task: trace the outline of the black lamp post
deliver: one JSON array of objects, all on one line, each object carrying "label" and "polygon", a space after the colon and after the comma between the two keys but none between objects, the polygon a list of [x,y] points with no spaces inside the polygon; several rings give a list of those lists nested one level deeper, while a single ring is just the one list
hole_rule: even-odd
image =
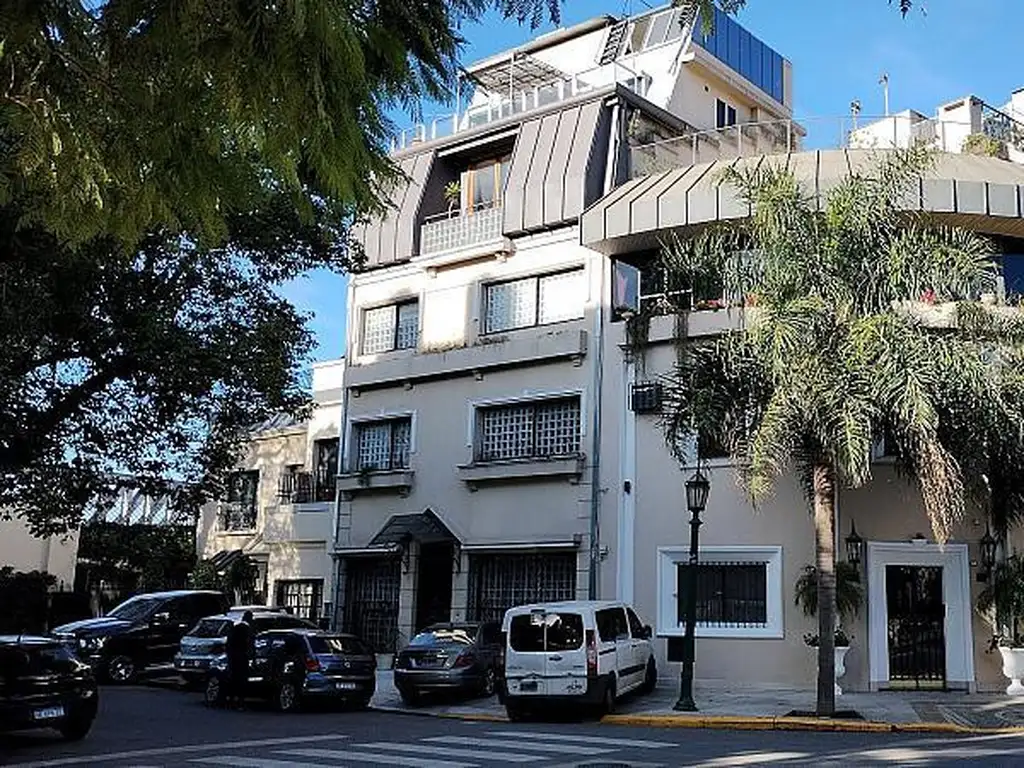
[{"label": "black lamp post", "polygon": [[983,582],[988,580],[995,565],[997,543],[995,539],[991,534],[988,526],[986,526],[986,533],[981,539],[979,543],[981,564],[983,568],[983,572],[978,575],[978,580]]},{"label": "black lamp post", "polygon": [[685,484],[687,506],[691,514],[690,525],[690,547],[685,600],[685,633],[683,643],[683,660],[680,696],[673,708],[677,711],[698,711],[693,698],[693,686],[695,651],[695,638],[699,528],[701,524],[700,513],[705,509],[710,489],[710,483],[698,468],[694,474]]},{"label": "black lamp post", "polygon": [[863,559],[864,547],[864,540],[856,531],[854,522],[851,518],[851,533],[845,538],[847,560],[856,570],[858,581],[860,572],[860,565]]}]

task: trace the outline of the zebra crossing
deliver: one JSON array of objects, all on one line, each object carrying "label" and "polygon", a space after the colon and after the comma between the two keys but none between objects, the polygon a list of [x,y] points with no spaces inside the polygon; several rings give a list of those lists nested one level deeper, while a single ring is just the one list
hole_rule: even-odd
[{"label": "zebra crossing", "polygon": [[323,768],[330,766],[386,765],[413,768],[478,768],[482,766],[528,764],[564,767],[590,764],[599,758],[629,758],[629,765],[653,768],[666,764],[658,762],[636,762],[633,758],[649,755],[656,758],[659,751],[665,750],[666,760],[678,744],[661,741],[504,729],[495,729],[472,736],[454,735],[426,736],[413,741],[374,741],[346,743],[343,749],[301,745],[274,748],[258,756],[224,753],[192,758],[189,763],[226,768]]}]

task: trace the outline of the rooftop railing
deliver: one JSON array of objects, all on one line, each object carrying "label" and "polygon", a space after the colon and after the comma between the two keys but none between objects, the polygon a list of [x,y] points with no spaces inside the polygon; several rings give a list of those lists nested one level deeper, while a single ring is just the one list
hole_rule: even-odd
[{"label": "rooftop railing", "polygon": [[471,211],[464,212],[456,210],[450,213],[444,213],[429,217],[421,227],[420,253],[424,255],[456,250],[499,240],[502,235],[503,208],[500,203],[491,203],[484,207],[477,207]]},{"label": "rooftop railing", "polygon": [[[1004,121],[983,120],[978,124],[901,114],[884,117],[844,117],[797,119],[752,122],[692,133],[631,148],[631,176],[636,177],[715,160],[724,160],[818,149],[895,149],[920,144],[949,152],[961,152],[966,138],[975,133],[982,133],[1002,142],[1007,142],[1024,152],[1024,125],[1013,121],[1013,130],[1008,129]],[[990,129],[998,126],[998,132]]]}]

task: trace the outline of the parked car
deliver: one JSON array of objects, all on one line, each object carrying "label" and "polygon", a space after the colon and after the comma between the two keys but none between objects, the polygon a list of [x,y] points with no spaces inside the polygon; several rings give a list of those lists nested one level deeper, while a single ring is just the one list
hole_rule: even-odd
[{"label": "parked car", "polygon": [[181,640],[179,650],[174,659],[175,670],[182,677],[189,688],[198,688],[202,686],[210,669],[218,663],[225,663],[226,646],[229,632],[232,625],[239,622],[247,610],[253,613],[252,627],[255,634],[275,629],[318,629],[312,622],[292,615],[283,609],[268,608],[264,606],[239,606],[230,608],[226,613],[201,619]]},{"label": "parked car", "polygon": [[633,691],[650,692],[656,687],[657,671],[651,640],[653,630],[642,623],[632,608],[621,602],[575,601],[514,607],[506,612],[502,626],[507,642],[504,661],[505,705],[510,720],[520,719],[525,711],[547,705],[598,705],[604,713],[613,712],[617,698]]},{"label": "parked car", "polygon": [[500,628],[497,622],[477,623],[442,623],[432,625],[415,635],[407,647],[398,654],[394,666],[395,685],[405,703],[416,705],[424,695],[443,691],[487,695],[493,695],[497,687],[502,651]]},{"label": "parked car", "polygon": [[67,647],[52,638],[29,636],[0,636],[0,731],[45,728],[54,728],[67,740],[79,740],[87,735],[97,714],[98,694],[95,679],[89,666],[79,661]]},{"label": "parked car", "polygon": [[223,613],[230,603],[223,594],[215,591],[180,590],[137,595],[120,604],[103,617],[78,621],[55,628],[51,634],[73,649],[80,659],[90,664],[101,680],[122,684],[134,681],[141,672],[154,665],[172,663],[182,637],[203,617]]},{"label": "parked car", "polygon": [[[245,696],[270,700],[282,712],[293,712],[310,702],[345,703],[360,708],[367,707],[375,691],[376,681],[376,659],[370,647],[353,635],[305,629],[267,631],[257,636],[255,642],[255,657],[252,662]],[[225,661],[219,660],[208,673],[205,694],[206,704],[216,706],[222,704],[227,696],[228,672]]]}]

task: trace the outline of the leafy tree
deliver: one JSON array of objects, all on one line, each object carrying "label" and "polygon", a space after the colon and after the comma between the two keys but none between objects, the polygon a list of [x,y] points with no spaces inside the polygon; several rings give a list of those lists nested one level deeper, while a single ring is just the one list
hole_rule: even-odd
[{"label": "leafy tree", "polygon": [[210,560],[203,560],[198,562],[189,577],[190,588],[219,590],[230,596],[235,605],[251,604],[256,600],[255,586],[259,571],[254,561],[248,555],[243,555],[232,562],[228,568],[222,571],[217,569]]},{"label": "leafy tree", "polygon": [[195,560],[195,528],[191,525],[159,525],[106,523],[88,523],[82,527],[79,543],[80,568],[85,569],[91,582],[103,580],[117,584],[129,591],[155,591],[183,587]]},{"label": "leafy tree", "polygon": [[1024,456],[1024,386],[1021,348],[1024,325],[1016,311],[984,306],[976,298],[995,285],[994,245],[969,232],[934,228],[899,209],[908,184],[926,169],[932,156],[915,148],[881,155],[870,168],[855,172],[817,200],[779,163],[739,164],[722,177],[753,208],[751,218],[674,245],[663,256],[665,267],[681,281],[708,274],[720,279],[729,295],[751,299],[742,328],[703,342],[680,336],[678,367],[668,379],[667,435],[672,446],[694,431],[730,449],[744,485],[756,504],[766,498],[780,475],[796,471],[813,509],[819,633],[817,712],[824,717],[834,713],[833,630],[836,614],[834,531],[834,500],[838,487],[861,487],[870,481],[872,440],[886,433],[895,442],[900,469],[915,479],[936,539],[945,542],[971,495],[1001,516],[997,526],[1007,527],[1024,511],[1017,472]]}]

